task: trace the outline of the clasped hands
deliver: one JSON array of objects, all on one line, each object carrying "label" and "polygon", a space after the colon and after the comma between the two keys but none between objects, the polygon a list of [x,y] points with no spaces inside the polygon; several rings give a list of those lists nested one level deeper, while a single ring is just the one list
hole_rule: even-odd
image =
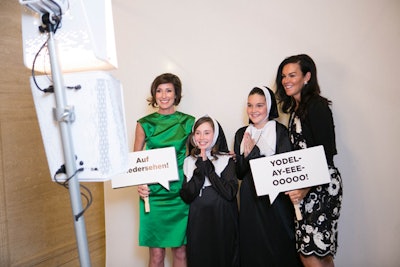
[{"label": "clasped hands", "polygon": [[256,144],[256,141],[252,138],[251,137],[250,133],[246,132],[245,131],[243,138],[243,142],[244,148],[243,146],[244,151],[243,152],[245,157],[247,157],[253,149]]}]

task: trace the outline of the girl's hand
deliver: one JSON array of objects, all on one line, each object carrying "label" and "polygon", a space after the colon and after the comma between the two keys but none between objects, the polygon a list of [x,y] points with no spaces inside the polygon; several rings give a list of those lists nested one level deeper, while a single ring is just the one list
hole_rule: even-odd
[{"label": "girl's hand", "polygon": [[244,156],[247,157],[250,153],[254,147],[255,146],[255,142],[251,137],[251,135],[247,132],[245,132],[243,137],[244,145]]},{"label": "girl's hand", "polygon": [[207,160],[206,150],[205,149],[201,149],[200,154],[201,157],[203,161]]},{"label": "girl's hand", "polygon": [[234,151],[229,151],[228,155],[232,158],[235,163],[236,161],[236,155]]},{"label": "girl's hand", "polygon": [[140,197],[143,199],[149,196],[150,192],[150,190],[148,186],[149,185],[139,185],[138,188],[138,192]]}]

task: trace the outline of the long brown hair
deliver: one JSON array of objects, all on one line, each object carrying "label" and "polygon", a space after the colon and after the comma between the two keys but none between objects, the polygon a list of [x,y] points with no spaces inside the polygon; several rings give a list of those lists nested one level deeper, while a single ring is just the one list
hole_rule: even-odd
[{"label": "long brown hair", "polygon": [[[290,113],[294,111],[296,112],[296,115],[303,119],[307,116],[307,106],[309,102],[312,98],[316,96],[320,96],[320,87],[318,83],[316,66],[312,58],[305,54],[300,54],[298,55],[290,56],[283,60],[278,69],[275,82],[276,82],[276,94],[278,102],[281,104],[282,111],[285,113]],[[310,79],[307,84],[305,84],[301,91],[301,100],[296,111],[296,103],[293,97],[287,95],[284,88],[282,84],[282,71],[284,66],[291,63],[295,63],[299,64],[303,76],[309,72],[311,75]],[[331,101],[326,98],[321,96],[322,99],[328,103],[326,104],[331,104]]]}]

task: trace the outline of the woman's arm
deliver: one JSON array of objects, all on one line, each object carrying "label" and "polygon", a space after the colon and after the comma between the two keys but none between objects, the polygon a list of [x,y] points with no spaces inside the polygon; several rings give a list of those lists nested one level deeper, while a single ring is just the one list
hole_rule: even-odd
[{"label": "woman's arm", "polygon": [[[132,150],[137,151],[141,151],[144,149],[145,139],[145,133],[140,123],[137,123],[135,132],[134,149]],[[146,185],[139,185],[137,189],[138,189],[139,196],[143,199],[147,198],[149,196],[150,192],[149,187]]]},{"label": "woman's arm", "polygon": [[136,151],[140,151],[144,149],[145,141],[145,133],[143,129],[143,128],[140,123],[137,123],[135,131],[135,135],[134,146],[133,150]]},{"label": "woman's arm", "polygon": [[312,137],[313,145],[323,145],[325,151],[326,157],[328,164],[333,164],[333,156],[337,153],[336,148],[334,125],[332,113],[327,103],[320,101],[314,101],[316,102],[311,104],[308,110],[308,115],[305,123],[310,127]]}]

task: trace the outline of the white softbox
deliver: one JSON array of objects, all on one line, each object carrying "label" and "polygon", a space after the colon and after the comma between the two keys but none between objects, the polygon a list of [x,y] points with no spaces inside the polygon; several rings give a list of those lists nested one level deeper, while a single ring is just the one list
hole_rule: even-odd
[{"label": "white softbox", "polygon": [[[59,3],[63,13],[61,22],[57,30],[54,38],[57,43],[58,56],[62,73],[70,72],[100,70],[107,70],[117,68],[117,59],[115,42],[111,0],[71,0],[67,1],[29,0],[20,0],[20,3],[24,5],[22,9],[22,30],[24,63],[26,67],[32,69],[33,62],[37,53],[42,45],[46,42],[49,34],[40,32],[38,27],[42,25],[42,15],[46,10],[46,6],[56,12],[57,10],[52,3]],[[45,47],[41,52],[35,63],[35,71],[46,73],[51,73],[48,53]]]},{"label": "white softbox", "polygon": [[[83,171],[78,173],[78,180],[83,181],[101,181],[108,180],[111,176],[127,171],[128,149],[122,87],[120,82],[107,72],[95,71],[91,72],[70,73],[63,75],[65,86],[72,89],[65,89],[68,106],[74,109],[75,119],[71,124],[71,132],[76,159],[77,168],[83,167]],[[53,109],[56,105],[53,93],[44,93],[37,88],[31,76],[31,85],[34,102],[51,175],[53,180],[55,174],[65,164],[64,160],[60,129],[54,115]],[[35,77],[38,85],[42,88],[48,88],[52,83],[49,76],[42,75]],[[57,175],[57,180],[63,180],[67,176]]]}]

